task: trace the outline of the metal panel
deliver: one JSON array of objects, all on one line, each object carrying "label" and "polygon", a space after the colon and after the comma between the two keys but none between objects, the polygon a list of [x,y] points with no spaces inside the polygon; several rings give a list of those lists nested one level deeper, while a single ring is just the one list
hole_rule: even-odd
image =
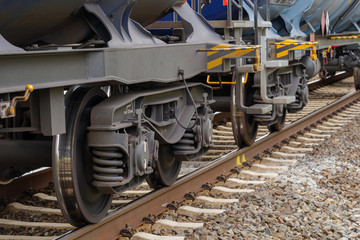
[{"label": "metal panel", "polygon": [[184,70],[186,79],[192,77],[206,70],[206,53],[196,53],[197,49],[204,48],[206,44],[198,44],[194,45],[186,44],[187,45],[179,44],[180,45],[175,45],[159,47],[130,49],[121,51],[117,50],[114,51],[110,50],[104,52],[105,70],[105,74],[106,78],[115,80],[129,84],[138,83],[149,81],[160,82],[170,82],[179,80],[178,70],[180,69]]},{"label": "metal panel", "polygon": [[179,80],[178,71],[180,69],[184,70],[185,78],[190,78],[206,70],[206,53],[197,52],[197,49],[205,48],[206,44],[175,44],[159,47],[121,49],[79,50],[71,50],[71,52],[50,51],[46,52],[35,52],[24,54],[19,54],[10,56],[4,55],[0,56],[0,75],[3,79],[0,83],[0,93],[22,91],[27,84],[32,84],[35,90],[56,87],[61,87],[107,81],[116,81],[126,84],[132,84],[150,81],[159,82],[171,82]]},{"label": "metal panel", "polygon": [[57,134],[61,134],[66,132],[65,121],[64,95],[64,91],[63,88],[53,88],[40,91],[40,118],[41,132],[46,136],[53,136]]},{"label": "metal panel", "polygon": [[87,64],[85,52],[66,53],[50,52],[47,54],[40,53],[24,54],[26,55],[21,54],[9,56],[0,56],[0,75],[3,81],[0,81],[0,93],[23,91],[23,90],[27,84],[32,84],[35,90],[45,88],[69,85],[84,82],[87,72]]}]

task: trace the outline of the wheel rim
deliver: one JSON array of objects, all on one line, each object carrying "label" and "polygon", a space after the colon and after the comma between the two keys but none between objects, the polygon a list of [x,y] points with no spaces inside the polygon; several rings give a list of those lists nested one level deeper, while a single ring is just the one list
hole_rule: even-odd
[{"label": "wheel rim", "polygon": [[87,127],[90,123],[91,108],[107,97],[101,89],[93,89],[77,88],[68,92],[65,105],[66,109],[66,134],[57,135],[54,139],[53,148],[53,167],[56,193],[63,213],[66,219],[74,226],[82,226],[88,223],[95,223],[101,220],[106,214],[110,206],[112,198],[112,194],[104,194],[100,192],[91,184],[92,178],[92,161],[87,149]]},{"label": "wheel rim", "polygon": [[358,67],[354,67],[353,72],[354,78],[354,82],[355,88],[356,90],[360,90],[360,68]]},{"label": "wheel rim", "polygon": [[176,160],[172,153],[171,145],[160,145],[159,148],[159,158],[155,169],[153,173],[152,173],[147,177],[147,181],[149,185],[153,188],[157,189],[163,187],[172,185],[177,179],[178,176],[181,168],[181,161]]},{"label": "wheel rim", "polygon": [[251,88],[251,80],[253,79],[248,79],[248,83],[244,86],[242,92],[240,85],[242,76],[236,79],[240,80],[234,85],[232,85],[231,92],[231,115],[232,127],[235,141],[239,148],[240,147],[249,146],[253,144],[256,138],[258,127],[258,122],[254,121],[253,116],[249,115],[244,112],[240,110],[240,101],[239,97],[244,97],[244,102],[246,106],[250,106],[252,103],[252,96],[250,86]]},{"label": "wheel rim", "polygon": [[286,109],[284,106],[283,111],[283,112],[282,116],[278,117],[277,118],[276,122],[273,124],[268,126],[268,129],[271,133],[274,132],[282,130],[285,125],[286,115]]}]

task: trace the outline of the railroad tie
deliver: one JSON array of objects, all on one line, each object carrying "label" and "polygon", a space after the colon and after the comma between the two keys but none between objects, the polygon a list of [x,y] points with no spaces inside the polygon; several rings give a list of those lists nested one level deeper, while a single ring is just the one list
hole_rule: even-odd
[{"label": "railroad tie", "polygon": [[266,157],[261,160],[262,165],[263,164],[268,165],[295,165],[297,162],[297,160],[278,159],[269,157]]},{"label": "railroad tie", "polygon": [[346,114],[355,115],[356,115],[360,114],[360,111],[353,110],[349,109],[342,111],[341,113],[348,115]]},{"label": "railroad tie", "polygon": [[161,219],[157,221],[156,221],[154,225],[152,226],[152,230],[159,232],[163,229],[169,229],[175,231],[183,231],[189,229],[195,229],[203,227],[204,223],[186,222],[179,222],[165,219]]},{"label": "railroad tie", "polygon": [[343,129],[340,127],[331,127],[320,125],[315,128],[317,129],[327,131],[331,131]]},{"label": "railroad tie", "polygon": [[276,166],[272,165],[272,166],[261,164],[254,164],[250,167],[250,171],[258,172],[261,173],[265,173],[274,172],[279,173],[284,172],[288,170],[288,167],[286,166]]},{"label": "railroad tie", "polygon": [[215,135],[214,133],[213,138],[213,139],[218,141],[221,140],[225,140],[229,141],[234,139],[233,135],[224,136],[222,135]]},{"label": "railroad tie", "polygon": [[225,136],[233,136],[233,132],[231,131],[232,132],[226,131],[221,131],[214,129],[213,130],[213,134],[215,134]]},{"label": "railroad tie", "polygon": [[337,116],[345,117],[354,118],[358,116],[358,115],[352,113],[350,114],[351,113],[346,114],[341,112],[342,113],[337,113]]},{"label": "railroad tie", "polygon": [[239,199],[230,199],[216,198],[205,196],[199,196],[195,198],[194,203],[195,204],[206,204],[207,206],[216,207],[220,207],[227,204],[231,204],[239,202]]},{"label": "railroad tie", "polygon": [[269,132],[267,128],[260,128],[260,126],[258,129],[258,133],[268,133]]},{"label": "railroad tie", "polygon": [[341,116],[336,115],[331,118],[334,119],[346,121],[350,121],[354,118],[350,117],[346,116],[347,117]]},{"label": "railroad tie", "polygon": [[130,203],[130,202],[134,200],[112,200],[112,204],[117,205],[122,205]]},{"label": "railroad tie", "polygon": [[219,125],[216,129],[220,131],[223,131],[221,130],[226,131],[231,131],[232,133],[232,127],[222,126],[224,125]]},{"label": "railroad tie", "polygon": [[315,134],[307,132],[308,133],[306,133],[302,136],[309,138],[320,138],[324,139],[332,137],[330,136],[332,135],[324,134]]},{"label": "railroad tie", "polygon": [[6,208],[11,211],[14,212],[24,212],[42,214],[49,214],[62,215],[61,210],[59,209],[54,209],[50,208],[40,207],[25,205],[22,204],[17,202],[13,202],[13,203],[8,204]]},{"label": "railroad tie", "polygon": [[337,133],[337,130],[328,130],[320,129],[314,128],[316,129],[311,129],[310,132],[314,134],[333,134]]},{"label": "railroad tie", "polygon": [[225,183],[225,186],[232,187],[252,186],[261,185],[266,183],[266,181],[255,181],[245,180],[234,178],[228,178]]},{"label": "railroad tie", "polygon": [[298,148],[301,146],[304,146],[306,148],[314,148],[312,147],[317,146],[320,144],[318,143],[313,143],[303,142],[295,141],[291,141],[288,145],[289,147]]},{"label": "railroad tie", "polygon": [[211,216],[220,214],[225,212],[225,210],[221,209],[206,209],[189,206],[182,206],[178,208],[176,212],[178,214],[184,215],[190,217],[205,216]]},{"label": "railroad tie", "polygon": [[280,151],[286,153],[305,153],[312,152],[313,150],[313,148],[304,148],[298,147],[294,148],[296,147],[286,146],[282,146],[284,147],[281,147]]},{"label": "railroad tie", "polygon": [[220,148],[229,149],[236,149],[239,147],[236,145],[213,145],[213,148],[217,148],[222,149]]},{"label": "railroad tie", "polygon": [[0,226],[9,228],[10,227],[28,227],[30,228],[35,227],[33,228],[38,227],[52,229],[74,229],[75,227],[70,224],[66,223],[59,223],[39,222],[29,222],[12,220],[4,219],[0,219]]},{"label": "railroad tie", "polygon": [[342,126],[347,124],[352,121],[348,120],[340,120],[331,118],[331,120],[330,118],[327,122],[334,124],[340,124],[338,125]]},{"label": "railroad tie", "polygon": [[249,170],[243,170],[239,173],[238,177],[241,178],[249,179],[254,178],[263,178],[272,179],[278,176],[278,174],[276,173],[272,173],[256,172]]},{"label": "railroad tie", "polygon": [[235,194],[245,194],[254,192],[256,190],[250,189],[237,189],[229,188],[221,186],[216,186],[211,189],[211,193],[214,194],[222,195],[223,196],[228,197]]},{"label": "railroad tie", "polygon": [[36,197],[40,199],[40,200],[53,201],[57,201],[57,198],[55,196],[51,196],[43,193],[37,193],[32,196],[35,197]]},{"label": "railroad tie", "polygon": [[11,235],[0,235],[0,240],[52,240],[56,237],[53,236],[51,237],[37,236],[27,236],[19,235],[15,236]]},{"label": "railroad tie", "polygon": [[360,107],[358,105],[354,105],[350,107],[349,106],[348,110],[360,111]]},{"label": "railroad tie", "polygon": [[297,137],[298,140],[309,143],[321,143],[326,139],[320,138],[315,138],[301,137]]},{"label": "railroad tie", "polygon": [[277,151],[272,153],[271,152],[271,157],[287,159],[290,158],[290,159],[299,158],[305,157],[305,154],[301,153],[286,153]]},{"label": "railroad tie", "polygon": [[212,142],[215,144],[227,144],[231,145],[229,144],[234,144],[235,142],[233,138],[232,138],[229,140],[218,140],[214,138],[217,136],[213,136],[213,138]]},{"label": "railroad tie", "polygon": [[149,193],[154,190],[126,190],[128,191],[124,191],[122,194],[122,195],[131,196],[141,196]]},{"label": "railroad tie", "polygon": [[184,240],[185,238],[186,237],[176,236],[161,236],[148,233],[140,232],[136,233],[131,237],[131,240]]},{"label": "railroad tie", "polygon": [[296,148],[297,147],[301,147],[299,146],[303,145],[303,142],[293,141],[291,141],[288,145],[288,146]]}]

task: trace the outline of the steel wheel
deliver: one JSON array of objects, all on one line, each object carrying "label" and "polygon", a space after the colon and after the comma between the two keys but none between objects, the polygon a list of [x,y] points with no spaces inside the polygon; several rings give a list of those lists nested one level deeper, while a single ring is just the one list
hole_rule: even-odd
[{"label": "steel wheel", "polygon": [[181,161],[176,160],[172,153],[171,145],[160,144],[159,149],[159,158],[156,165],[154,172],[149,175],[146,180],[151,187],[157,189],[172,185],[176,181],[180,171],[181,167]]},{"label": "steel wheel", "polygon": [[240,96],[244,99],[245,106],[252,106],[252,101],[253,91],[251,88],[252,86],[253,76],[249,74],[248,81],[246,84],[241,87],[242,81],[241,81],[244,76],[243,74],[241,75],[237,74],[238,76],[236,77],[237,81],[235,85],[232,85],[231,92],[231,115],[232,127],[235,141],[239,148],[240,147],[249,146],[253,144],[256,138],[258,127],[258,123],[254,120],[252,115],[248,115],[240,109]]},{"label": "steel wheel", "polygon": [[286,115],[286,109],[284,106],[283,111],[283,112],[282,116],[278,116],[276,122],[273,124],[268,126],[268,128],[269,132],[273,133],[274,132],[282,130],[285,125]]},{"label": "steel wheel", "polygon": [[53,172],[56,192],[63,214],[70,223],[75,226],[82,226],[88,223],[94,223],[100,221],[106,214],[110,206],[112,199],[112,194],[104,194],[98,191],[98,189],[92,186],[92,161],[87,148],[87,128],[90,123],[90,116],[92,107],[96,105],[106,98],[105,94],[101,89],[95,88],[91,89],[79,87],[68,91],[65,104],[66,112],[66,134],[57,135],[54,139],[53,144]]},{"label": "steel wheel", "polygon": [[354,78],[354,82],[355,88],[356,90],[360,90],[360,68],[358,67],[354,67],[353,72]]}]

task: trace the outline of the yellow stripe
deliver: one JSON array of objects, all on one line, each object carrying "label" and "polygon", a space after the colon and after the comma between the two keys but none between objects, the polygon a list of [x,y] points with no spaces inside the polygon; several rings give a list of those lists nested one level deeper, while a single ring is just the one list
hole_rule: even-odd
[{"label": "yellow stripe", "polygon": [[[215,50],[221,48],[227,48],[231,47],[231,45],[225,44],[219,44],[215,46],[211,48],[211,49]],[[218,51],[211,51],[207,53],[207,56],[210,56],[214,54],[218,53]]]},{"label": "yellow stripe", "polygon": [[356,39],[359,37],[357,36],[353,35],[355,36],[350,36],[336,37],[331,37],[332,40],[336,40],[349,39]]},{"label": "yellow stripe", "polygon": [[219,44],[215,46],[210,49],[224,48],[230,48],[230,47],[235,45],[223,44]]},{"label": "yellow stripe", "polygon": [[207,69],[212,69],[220,65],[222,65],[224,57],[225,58],[236,57],[240,57],[244,55],[253,51],[253,49],[248,49],[250,50],[241,50],[235,51],[229,54],[225,55],[222,57],[216,59],[212,61],[207,63]]},{"label": "yellow stripe", "polygon": [[289,54],[289,50],[293,50],[304,49],[308,49],[311,47],[307,45],[299,45],[297,46],[292,48],[288,50],[283,51],[279,53],[277,53],[277,58],[280,58],[288,55]]},{"label": "yellow stripe", "polygon": [[289,51],[288,50],[284,50],[286,51],[283,51],[279,53],[277,53],[277,58],[281,58],[285,56],[287,56]]},{"label": "yellow stripe", "polygon": [[220,51],[207,51],[207,56],[210,56],[219,52]]}]

